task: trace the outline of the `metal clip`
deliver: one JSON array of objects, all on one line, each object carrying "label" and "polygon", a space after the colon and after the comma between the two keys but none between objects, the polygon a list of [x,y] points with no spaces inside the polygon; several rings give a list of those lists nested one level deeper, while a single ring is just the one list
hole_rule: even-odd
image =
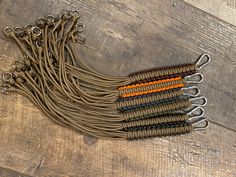
[{"label": "metal clip", "polygon": [[46,24],[46,22],[45,18],[41,17],[39,17],[36,21],[36,23],[39,28],[43,28]]},{"label": "metal clip", "polygon": [[[210,63],[211,59],[210,55],[208,54],[204,54],[206,53],[202,54],[198,60],[196,61],[195,65],[197,66],[198,70],[200,70],[205,66]],[[206,61],[203,61],[203,59],[206,59]]]},{"label": "metal clip", "polygon": [[188,116],[190,117],[189,120],[190,121],[194,120],[203,116],[204,116],[204,109],[202,107],[198,106],[194,108],[187,113]]},{"label": "metal clip", "polygon": [[189,75],[184,77],[185,83],[190,84],[198,84],[202,83],[202,82],[204,78],[202,74],[200,73],[194,73],[196,74]]},{"label": "metal clip", "polygon": [[14,30],[15,35],[20,39],[23,39],[25,36],[25,32],[23,28],[21,27],[15,27]]},{"label": "metal clip", "polygon": [[192,125],[195,131],[196,129],[196,131],[199,130],[204,130],[208,128],[209,126],[209,122],[206,118],[202,117],[197,120],[192,122]]},{"label": "metal clip", "polygon": [[72,16],[77,18],[77,20],[80,16],[80,14],[79,10],[75,10],[71,12],[71,14]]},{"label": "metal clip", "polygon": [[14,36],[14,29],[10,27],[5,27],[3,31],[3,32],[6,37],[10,37]]},{"label": "metal clip", "polygon": [[197,97],[189,99],[190,102],[191,100],[192,106],[205,106],[207,103],[207,98],[203,96],[199,96],[201,97]]},{"label": "metal clip", "polygon": [[25,33],[29,35],[32,31],[32,25],[28,24],[24,26],[24,31],[27,32]]},{"label": "metal clip", "polygon": [[36,36],[40,36],[42,33],[41,29],[37,26],[35,26],[31,28],[33,34],[38,35]]},{"label": "metal clip", "polygon": [[65,12],[61,15],[61,19],[64,21],[67,21],[71,19],[72,15],[68,10],[67,12]]},{"label": "metal clip", "polygon": [[81,23],[77,23],[75,27],[76,27],[76,32],[79,32],[80,33],[84,31],[85,27],[85,25]]},{"label": "metal clip", "polygon": [[180,89],[184,91],[183,95],[193,97],[197,97],[200,93],[200,91],[197,86],[191,86],[187,87],[184,87]]},{"label": "metal clip", "polygon": [[48,15],[46,18],[46,24],[51,27],[52,26],[56,25],[55,24],[55,17],[52,15]]}]

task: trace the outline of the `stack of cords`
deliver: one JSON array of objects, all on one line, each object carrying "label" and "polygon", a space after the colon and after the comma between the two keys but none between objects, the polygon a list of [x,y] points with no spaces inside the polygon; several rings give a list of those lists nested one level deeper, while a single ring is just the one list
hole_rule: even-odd
[{"label": "stack of cords", "polygon": [[153,137],[186,133],[195,130],[204,129],[208,126],[208,122],[203,116],[204,110],[199,106],[205,106],[207,101],[205,97],[199,95],[200,91],[196,85],[202,82],[204,76],[198,71],[203,67],[210,62],[210,56],[204,53],[195,63],[169,67],[157,68],[140,72],[134,73],[126,77],[118,77],[105,75],[89,67],[79,56],[76,49],[76,44],[85,42],[85,38],[81,34],[84,29],[84,25],[79,22],[80,11],[64,12],[59,19],[52,16],[38,18],[35,25],[27,25],[24,27],[11,28],[7,26],[4,30],[4,34],[15,41],[21,51],[23,56],[21,60],[17,60],[10,71],[2,74],[2,93],[17,92],[27,96],[30,100],[50,118],[63,125],[69,126],[88,134],[99,138],[114,139],[133,139]]}]

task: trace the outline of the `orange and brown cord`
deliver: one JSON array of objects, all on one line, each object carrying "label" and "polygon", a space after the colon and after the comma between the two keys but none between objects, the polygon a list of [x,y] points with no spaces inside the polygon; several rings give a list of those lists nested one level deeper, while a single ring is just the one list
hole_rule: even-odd
[{"label": "orange and brown cord", "polygon": [[[162,92],[157,96],[154,94],[151,99],[143,99],[128,101],[120,106],[125,104],[129,105],[142,103],[146,103],[150,100],[154,102],[158,100],[169,98],[166,102],[152,105],[148,104],[142,105],[137,109],[124,112],[118,111],[116,102],[119,97],[131,97],[141,95],[148,96],[147,94],[157,92],[167,91],[173,89],[179,90],[186,85],[183,78],[187,75],[197,72],[197,67],[195,63],[186,65],[176,66],[160,69],[156,69],[127,76],[110,76],[101,73],[91,68],[79,54],[76,42],[81,43],[85,43],[85,37],[80,34],[85,27],[79,22],[80,12],[76,10],[75,11],[65,12],[59,17],[54,18],[53,16],[41,17],[37,19],[36,25],[27,25],[21,28],[17,28],[5,27],[4,32],[6,37],[13,39],[19,48],[23,55],[23,59],[16,62],[16,66],[2,75],[2,91],[6,93],[17,90],[20,93],[28,97],[43,113],[56,122],[63,125],[68,126],[94,137],[109,139],[130,139],[145,138],[186,133],[192,131],[193,127],[191,123],[187,122],[188,117],[186,112],[184,116],[173,116],[167,117],[166,115],[174,112],[192,107],[192,101],[187,97],[182,98],[182,91],[167,94]],[[144,128],[142,130],[136,127]]]},{"label": "orange and brown cord", "polygon": [[124,86],[118,88],[118,90],[133,88],[146,86],[150,85],[154,85],[155,84],[167,82],[180,80],[183,79],[179,76],[177,77],[176,77],[168,79],[159,80],[145,83],[136,84]]},{"label": "orange and brown cord", "polygon": [[157,89],[145,91],[143,92],[136,92],[128,94],[125,94],[119,95],[124,98],[129,97],[141,95],[148,94],[152,93],[165,91],[168,90],[177,88],[181,88],[185,86],[184,84],[177,84],[173,85]]}]

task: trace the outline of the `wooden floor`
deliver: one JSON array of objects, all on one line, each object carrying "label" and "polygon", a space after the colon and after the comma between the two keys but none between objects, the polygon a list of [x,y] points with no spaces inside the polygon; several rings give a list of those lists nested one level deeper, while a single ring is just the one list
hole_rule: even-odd
[{"label": "wooden floor", "polygon": [[[0,95],[0,177],[24,177],[28,176],[39,177],[98,177],[102,176],[109,177],[184,177],[188,176],[197,177],[236,177],[236,171],[236,53],[236,0],[153,0],[145,1],[139,0],[133,1],[119,0],[23,0],[19,1],[9,0],[0,0],[0,30],[6,26],[21,26],[33,22],[38,17],[50,14],[57,15],[63,11],[77,9],[81,11],[82,15],[81,21],[86,25],[85,35],[87,39],[86,44],[77,47],[82,57],[92,66],[102,72],[117,75],[125,75],[134,71],[151,67],[182,63],[195,61],[201,53],[206,52],[212,56],[212,62],[202,72],[206,78],[200,87],[202,94],[208,98],[208,104],[204,111],[211,122],[209,129],[205,131],[197,131],[187,135],[172,137],[158,138],[139,141],[114,141],[102,140],[80,135],[76,132],[62,127],[53,122],[43,114],[26,98],[18,94]],[[13,61],[21,57],[16,45],[0,34],[0,72],[7,71]]]}]

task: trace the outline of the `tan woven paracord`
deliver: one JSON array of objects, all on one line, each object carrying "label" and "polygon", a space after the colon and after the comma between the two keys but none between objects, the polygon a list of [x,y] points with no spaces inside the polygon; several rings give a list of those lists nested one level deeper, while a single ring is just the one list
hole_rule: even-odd
[{"label": "tan woven paracord", "polygon": [[[79,43],[81,44],[85,42],[85,38],[80,34],[84,29],[84,25],[78,21],[80,17],[80,11],[64,12],[59,19],[51,16],[37,18],[36,25],[27,25],[24,27],[10,28],[8,27],[4,29],[5,35],[15,41],[22,53],[22,59],[17,60],[10,71],[2,74],[2,82],[1,86],[3,94],[15,91],[26,96],[41,110],[49,117],[58,123],[71,127],[95,137],[110,139],[128,139],[177,134],[191,131],[191,123],[189,123],[187,113],[185,113],[181,116],[165,116],[165,114],[191,107],[192,103],[189,96],[181,97],[184,95],[183,88],[190,84],[186,82],[185,77],[196,72],[209,62],[209,60],[203,64],[199,64],[199,59],[196,63],[151,70],[122,77],[109,76],[96,71],[88,66],[79,55],[77,49]],[[133,127],[138,127],[157,126],[155,125],[164,126],[163,128],[152,130],[133,131]],[[119,108],[135,105],[138,107],[134,110],[120,112]],[[127,98],[134,97],[131,99],[119,102],[120,97]],[[151,105],[145,104],[151,102],[162,101],[156,105]],[[162,117],[153,118],[157,115],[162,115]],[[143,97],[135,97],[141,95],[148,95]],[[149,118],[144,120],[139,119]]]},{"label": "tan woven paracord", "polygon": [[171,135],[176,135],[180,134],[187,133],[191,132],[193,130],[193,126],[192,128],[191,124],[186,124],[186,125],[179,127],[170,128],[158,129],[147,130],[133,131],[129,131],[127,135],[127,139],[140,139],[156,137]]},{"label": "tan woven paracord", "polygon": [[130,106],[143,104],[166,99],[175,97],[182,96],[184,92],[182,91],[184,90],[173,90],[175,91],[161,92],[157,94],[143,97],[140,98],[130,99],[124,101],[120,101],[116,103],[118,109],[124,107],[128,107]]}]

